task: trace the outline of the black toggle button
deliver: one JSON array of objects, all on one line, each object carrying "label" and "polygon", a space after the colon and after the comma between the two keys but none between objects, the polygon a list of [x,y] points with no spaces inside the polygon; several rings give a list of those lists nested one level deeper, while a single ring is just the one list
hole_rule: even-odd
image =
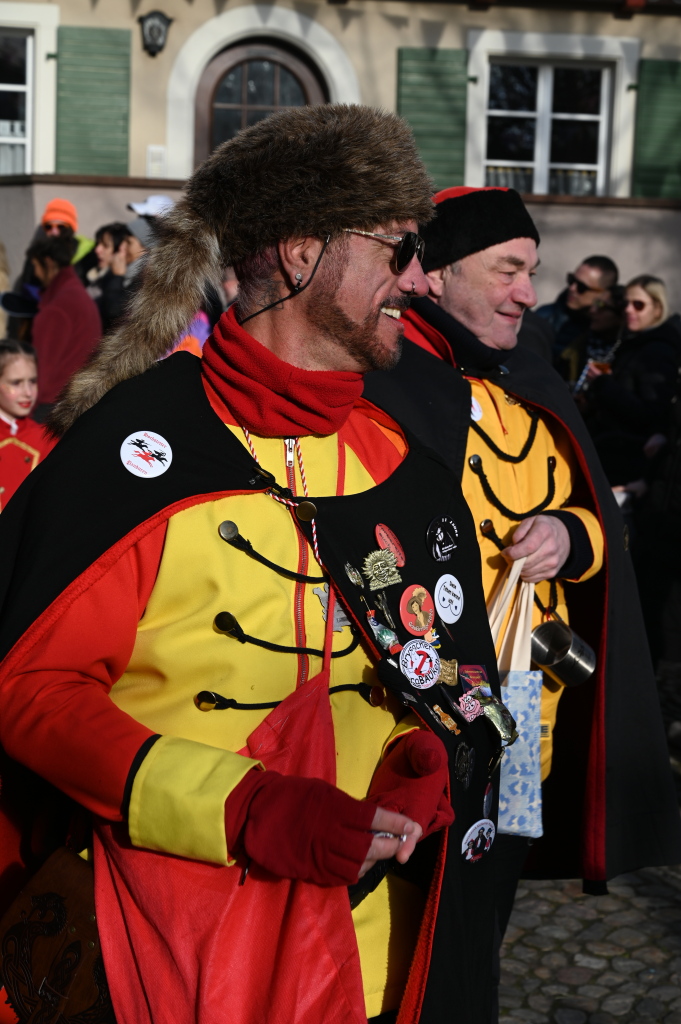
[{"label": "black toggle button", "polygon": [[243,632],[235,616],[231,613],[224,611],[216,614],[213,624],[216,631],[222,634],[237,637]]},{"label": "black toggle button", "polygon": [[486,519],[480,522],[480,530],[483,535],[487,536],[493,532],[494,532],[494,527],[493,523],[490,519]]},{"label": "black toggle button", "polygon": [[310,501],[303,501],[296,507],[295,512],[298,519],[302,522],[309,522],[313,520],[317,514],[317,507]]},{"label": "black toggle button", "polygon": [[475,472],[479,472],[482,466],[482,459],[478,454],[474,454],[468,460],[470,468]]},{"label": "black toggle button", "polygon": [[231,542],[240,534],[237,525],[232,521],[224,521],[219,525],[218,530],[220,537],[227,542]]},{"label": "black toggle button", "polygon": [[554,470],[556,466],[556,459],[553,455],[548,458],[548,465],[550,470]]},{"label": "black toggle button", "polygon": [[214,710],[218,702],[218,698],[216,694],[210,691],[201,691],[194,696],[194,703],[198,710],[204,712],[208,712]]}]

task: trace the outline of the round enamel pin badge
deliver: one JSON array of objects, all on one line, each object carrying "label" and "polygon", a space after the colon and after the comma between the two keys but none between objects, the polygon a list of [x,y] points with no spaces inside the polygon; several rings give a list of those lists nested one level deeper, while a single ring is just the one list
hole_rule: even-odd
[{"label": "round enamel pin badge", "polygon": [[496,830],[493,820],[484,817],[470,827],[465,834],[462,841],[462,853],[467,861],[474,863],[480,860],[490,849],[495,839]]},{"label": "round enamel pin badge", "polygon": [[160,476],[167,471],[172,462],[172,450],[168,441],[155,431],[141,430],[132,433],[126,437],[121,446],[120,453],[121,460],[126,469],[134,475],[148,479]]},{"label": "round enamel pin badge", "polygon": [[421,636],[429,633],[433,629],[434,609],[432,597],[422,585],[411,585],[404,592],[400,601],[400,618],[405,627],[412,635]]},{"label": "round enamel pin badge", "polygon": [[446,515],[436,517],[430,524],[426,534],[426,543],[432,557],[439,562],[446,562],[450,560],[458,545],[458,529],[452,518]]},{"label": "round enamel pin badge", "polygon": [[426,689],[434,686],[439,677],[440,669],[440,659],[438,653],[432,645],[421,639],[415,639],[405,644],[400,653],[400,669],[414,687],[418,689]]},{"label": "round enamel pin badge", "polygon": [[457,578],[450,574],[444,574],[437,582],[434,593],[435,597],[435,608],[442,621],[448,624],[455,624],[461,616],[464,604],[464,597],[462,588]]}]

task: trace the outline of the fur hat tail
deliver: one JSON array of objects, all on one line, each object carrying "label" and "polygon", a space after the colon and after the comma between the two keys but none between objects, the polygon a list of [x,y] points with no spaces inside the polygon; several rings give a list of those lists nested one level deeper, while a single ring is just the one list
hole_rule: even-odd
[{"label": "fur hat tail", "polygon": [[48,422],[49,430],[60,437],[79,416],[91,407],[116,384],[146,371],[167,353],[180,334],[185,330],[200,307],[208,282],[216,282],[222,262],[217,238],[203,219],[193,212],[185,200],[181,200],[176,207],[159,221],[159,243],[147,255],[142,286],[130,302],[125,320],[101,341],[89,362],[72,378],[59,397]]}]

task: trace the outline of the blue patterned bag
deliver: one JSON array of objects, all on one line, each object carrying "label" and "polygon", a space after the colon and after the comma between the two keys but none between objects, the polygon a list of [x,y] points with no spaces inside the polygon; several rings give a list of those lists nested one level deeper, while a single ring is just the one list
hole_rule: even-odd
[{"label": "blue patterned bag", "polygon": [[490,601],[488,608],[491,632],[497,651],[501,686],[501,699],[515,719],[518,737],[512,745],[506,747],[500,768],[498,833],[538,838],[542,835],[541,776],[540,752],[542,671],[530,670],[534,585],[520,579],[525,559],[519,559],[510,565]]},{"label": "blue patterned bag", "polygon": [[540,715],[543,675],[542,671],[529,671],[511,670],[508,674],[501,689],[501,698],[515,719],[518,738],[511,746],[507,747],[501,762],[498,827],[498,833],[538,838],[543,834],[542,825],[541,777],[540,754]]}]

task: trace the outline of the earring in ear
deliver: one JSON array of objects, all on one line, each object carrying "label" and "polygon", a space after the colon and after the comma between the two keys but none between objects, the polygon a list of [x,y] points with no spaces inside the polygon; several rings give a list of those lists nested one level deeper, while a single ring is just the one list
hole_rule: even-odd
[{"label": "earring in ear", "polygon": [[302,275],[299,271],[295,276],[296,283],[295,287],[295,291],[301,288],[302,279]]}]

